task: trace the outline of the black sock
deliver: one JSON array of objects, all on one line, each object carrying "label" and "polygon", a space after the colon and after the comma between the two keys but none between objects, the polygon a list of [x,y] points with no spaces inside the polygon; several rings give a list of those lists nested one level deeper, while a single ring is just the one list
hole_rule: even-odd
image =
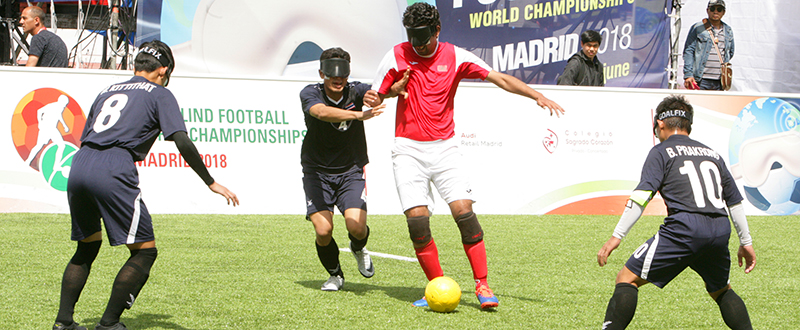
[{"label": "black sock", "polygon": [[339,251],[338,246],[335,240],[332,237],[330,243],[326,246],[321,246],[315,242],[317,252],[319,259],[324,267],[331,276],[338,275],[343,277],[343,273],[340,267],[339,258]]},{"label": "black sock", "polygon": [[614,293],[608,304],[602,329],[608,330],[617,329],[625,329],[634,317],[638,299],[638,288],[632,284],[626,283],[620,283],[616,284]]},{"label": "black sock", "polygon": [[351,242],[351,247],[353,251],[358,251],[362,250],[367,243],[369,236],[370,231],[369,226],[366,226],[366,236],[361,240],[359,240],[353,236],[354,235],[348,233],[349,238]]},{"label": "black sock", "polygon": [[144,286],[149,276],[150,270],[157,256],[157,248],[147,248],[149,249],[131,250],[131,256],[120,270],[114,282],[110,298],[106,309],[100,321],[100,325],[109,326],[118,323],[121,315],[125,309],[130,309],[143,286]]},{"label": "black sock", "polygon": [[99,251],[102,241],[98,241],[87,243],[79,242],[75,253],[65,269],[62,280],[59,310],[56,318],[56,322],[66,325],[70,325],[74,322],[73,317],[75,305],[79,298],[83,288],[90,273],[91,266]]},{"label": "black sock", "polygon": [[724,321],[729,328],[737,330],[752,330],[752,326],[746,306],[743,301],[732,289],[728,289],[719,296],[717,297],[716,301],[718,305]]}]

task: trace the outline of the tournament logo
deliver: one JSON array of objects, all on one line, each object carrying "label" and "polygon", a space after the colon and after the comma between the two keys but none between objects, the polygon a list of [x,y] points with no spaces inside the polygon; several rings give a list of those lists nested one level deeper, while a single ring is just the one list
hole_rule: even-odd
[{"label": "tournament logo", "polygon": [[15,148],[23,161],[33,169],[42,173],[44,179],[51,187],[65,192],[73,155],[79,149],[81,136],[86,120],[82,110],[77,101],[62,91],[52,88],[40,88],[29,93],[22,98],[14,111],[11,123],[11,133]]}]

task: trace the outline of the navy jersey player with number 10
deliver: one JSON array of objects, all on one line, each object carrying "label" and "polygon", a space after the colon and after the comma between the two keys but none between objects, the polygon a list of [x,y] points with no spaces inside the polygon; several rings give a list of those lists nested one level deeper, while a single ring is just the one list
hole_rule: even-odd
[{"label": "navy jersey player with number 10", "polygon": [[604,266],[610,254],[619,244],[642,214],[645,207],[657,192],[661,193],[667,207],[667,216],[657,233],[638,248],[628,260],[617,276],[615,290],[608,304],[602,329],[625,329],[634,317],[638,297],[638,287],[650,283],[662,288],[689,266],[703,279],[708,293],[717,303],[725,323],[732,329],[752,329],[747,309],[743,301],[731,288],[729,280],[731,262],[728,245],[731,229],[729,214],[738,233],[740,244],[738,254],[740,267],[745,259],[745,273],[749,273],[755,266],[756,258],[742,204],[743,199],[729,171],[720,155],[700,142],[690,139],[693,109],[683,96],[668,96],[657,106],[654,121],[654,133],[661,142],[652,148],[646,159],[639,184],[633,192],[612,236],[599,251],[597,257],[600,266]]},{"label": "navy jersey player with number 10", "polygon": [[166,88],[174,65],[172,52],[166,44],[157,40],[142,44],[134,65],[134,76],[130,80],[109,86],[98,95],[89,113],[81,140],[81,149],[74,155],[67,190],[72,222],[72,240],[78,241],[76,251],[65,270],[62,281],[60,306],[53,329],[86,329],[73,321],[74,307],[79,297],[101,245],[101,217],[105,226],[110,245],[115,246],[125,244],[130,251],[130,257],[116,276],[106,309],[95,329],[126,329],[119,319],[123,311],[130,308],[147,280],[157,253],[150,214],[142,200],[137,170],[134,162],[143,160],[160,133],[175,143],[184,159],[212,191],[225,197],[228,203],[236,206],[239,202],[236,195],[215,181],[209,174],[197,150],[189,138],[175,96]]}]

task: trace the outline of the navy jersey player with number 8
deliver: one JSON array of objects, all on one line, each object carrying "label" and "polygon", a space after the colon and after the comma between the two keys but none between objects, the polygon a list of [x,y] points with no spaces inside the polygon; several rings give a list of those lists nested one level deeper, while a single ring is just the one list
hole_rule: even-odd
[{"label": "navy jersey player with number 8", "polygon": [[728,218],[729,213],[739,237],[740,245],[738,252],[739,266],[745,265],[744,273],[748,273],[755,267],[756,259],[742,203],[743,199],[728,169],[719,154],[701,143],[689,138],[693,116],[693,107],[681,96],[669,96],[658,105],[653,124],[654,133],[661,142],[652,148],[644,164],[640,182],[632,194],[611,238],[602,246],[597,255],[598,264],[604,267],[611,252],[615,250],[641,215],[648,202],[659,191],[665,202],[668,215],[656,234],[637,249],[617,275],[615,290],[608,304],[602,329],[625,329],[634,317],[638,297],[638,287],[650,283],[662,288],[689,266],[705,281],[707,293],[717,302],[725,324],[733,329],[752,329],[747,309],[743,301],[731,288],[729,281],[731,259],[728,247],[731,228]]},{"label": "navy jersey player with number 8", "polygon": [[105,225],[110,245],[115,246],[125,244],[130,251],[130,257],[116,276],[106,309],[95,329],[126,329],[119,319],[125,309],[130,309],[149,276],[150,269],[157,255],[151,217],[142,199],[135,161],[142,161],[162,131],[167,140],[174,141],[184,159],[212,191],[225,197],[228,204],[239,205],[239,200],[235,194],[215,181],[208,172],[199,153],[189,138],[175,97],[166,87],[175,64],[170,48],[162,42],[156,40],[142,44],[134,65],[134,77],[127,81],[109,86],[98,95],[89,113],[81,140],[81,149],[74,155],[67,190],[72,222],[72,240],[78,241],[76,251],[65,270],[62,281],[60,306],[53,329],[86,329],[73,321],[74,307],[90,273],[91,266],[99,251],[102,238],[100,218]]}]

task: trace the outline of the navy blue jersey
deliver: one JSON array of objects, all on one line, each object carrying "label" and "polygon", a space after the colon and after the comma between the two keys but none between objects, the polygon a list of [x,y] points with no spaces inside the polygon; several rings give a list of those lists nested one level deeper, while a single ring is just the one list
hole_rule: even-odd
[{"label": "navy blue jersey", "polygon": [[367,148],[363,122],[358,120],[352,120],[339,123],[326,122],[316,118],[310,114],[310,107],[320,103],[329,106],[352,111],[362,111],[364,94],[371,89],[371,85],[358,82],[350,82],[344,87],[342,99],[336,104],[325,96],[324,85],[320,83],[306,86],[300,93],[307,131],[303,143],[301,151],[301,163],[305,169],[317,170],[332,173],[341,173],[355,166],[362,167],[368,163]]},{"label": "navy blue jersey", "polygon": [[112,85],[103,90],[95,100],[89,113],[80,143],[89,143],[101,148],[116,147],[127,149],[132,153],[135,161],[143,160],[161,131],[168,138],[174,133],[186,129],[177,101],[171,92],[162,86],[151,82],[140,76],[135,76],[128,81]]},{"label": "navy blue jersey", "polygon": [[683,212],[697,213],[712,216],[727,216],[726,205],[730,206],[740,203],[743,199],[735,184],[733,179],[723,160],[718,153],[699,142],[691,139],[687,136],[675,134],[671,136],[665,141],[653,147],[648,155],[643,168],[640,182],[635,190],[655,192],[660,191],[670,216]]}]

